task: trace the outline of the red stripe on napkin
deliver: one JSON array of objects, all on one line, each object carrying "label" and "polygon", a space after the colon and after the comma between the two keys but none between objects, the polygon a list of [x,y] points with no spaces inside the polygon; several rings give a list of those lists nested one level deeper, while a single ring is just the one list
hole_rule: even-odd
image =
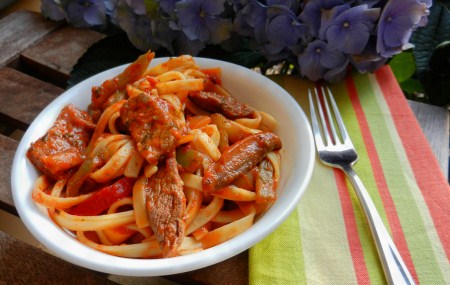
[{"label": "red stripe on napkin", "polygon": [[334,173],[336,184],[338,191],[342,208],[342,212],[344,219],[350,252],[352,259],[356,277],[359,284],[370,284],[370,279],[368,273],[362,247],[357,228],[356,218],[355,217],[353,207],[349,193],[349,189],[347,187],[345,174],[341,170],[334,169]]},{"label": "red stripe on napkin", "polygon": [[[394,123],[405,150],[416,180],[429,210],[438,234],[446,254],[448,260],[450,260],[450,232],[448,226],[450,223],[450,188],[436,160],[431,158],[435,158],[419,125],[416,120],[410,108],[406,107],[408,104],[404,96],[397,96],[403,94],[397,82],[393,80],[394,76],[390,68],[386,66],[377,71],[375,74],[380,87],[391,112]],[[422,163],[427,160],[426,164]]]},{"label": "red stripe on napkin", "polygon": [[417,276],[407,244],[401,223],[400,222],[397,211],[388,187],[381,162],[376,149],[375,145],[363,108],[359,99],[358,94],[353,77],[348,77],[346,81],[346,85],[351,102],[357,118],[360,129],[371,165],[374,177],[383,205],[391,231],[393,240],[402,256],[406,265],[407,265],[413,278],[417,281]]}]

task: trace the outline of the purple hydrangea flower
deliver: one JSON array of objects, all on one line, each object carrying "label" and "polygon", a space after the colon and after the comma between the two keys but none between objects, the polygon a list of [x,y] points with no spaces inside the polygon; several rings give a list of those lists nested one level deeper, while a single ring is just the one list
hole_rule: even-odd
[{"label": "purple hydrangea flower", "polygon": [[233,22],[234,30],[239,34],[245,36],[250,37],[260,43],[265,42],[266,38],[266,30],[267,10],[267,6],[262,4],[255,0],[249,0],[245,5],[240,8],[237,12],[234,23]]},{"label": "purple hydrangea flower", "polygon": [[367,5],[362,5],[354,7],[350,7],[347,5],[341,5],[330,10],[335,11],[330,18],[323,20],[319,33],[321,38],[326,39],[329,45],[345,53],[352,54],[356,54],[360,53],[365,49],[380,13],[380,8],[369,9]]},{"label": "purple hydrangea flower", "polygon": [[191,0],[183,0],[176,3],[178,22],[180,28],[190,40],[199,40],[203,42],[208,42],[214,44],[218,44],[230,37],[231,27],[231,19],[221,18],[220,15],[224,10],[224,4],[226,0],[213,1]]},{"label": "purple hydrangea flower", "polygon": [[422,3],[416,0],[389,0],[382,12],[378,25],[377,52],[381,54],[384,57],[391,57],[394,55],[399,53],[406,48],[414,28],[421,23],[422,19],[429,14],[427,3]]},{"label": "purple hydrangea flower", "polygon": [[155,50],[161,47],[154,40],[152,33],[152,24],[151,19],[144,15],[139,15],[134,12],[134,9],[127,4],[126,1],[121,1],[119,0],[112,15],[111,14],[112,21],[116,22],[121,29],[125,31],[131,43],[137,48],[142,50],[146,50],[150,49]]},{"label": "purple hydrangea flower", "polygon": [[300,22],[288,7],[280,5],[276,5],[268,7],[268,20],[267,24],[265,49],[271,54],[275,54],[281,52],[285,48],[295,45],[300,39],[308,34],[308,29],[306,25]]},{"label": "purple hydrangea flower", "polygon": [[325,9],[321,11],[320,20],[320,25],[317,37],[323,40],[326,40],[326,36],[325,34],[329,27],[333,25],[335,21],[337,16],[351,8],[351,6],[347,4],[343,4],[345,5],[338,5],[326,10]]},{"label": "purple hydrangea flower", "polygon": [[353,66],[361,73],[373,72],[379,68],[386,63],[388,59],[382,56],[376,52],[376,38],[372,36],[366,48],[362,53],[353,55],[350,56],[350,60]]},{"label": "purple hydrangea flower", "polygon": [[69,3],[66,8],[67,15],[67,19],[69,23],[76,27],[83,27],[102,26],[106,25],[106,11],[104,3],[102,0],[77,0]]},{"label": "purple hydrangea flower", "polygon": [[44,16],[49,18],[50,19],[55,21],[59,21],[65,19],[65,15],[63,9],[54,1],[56,0],[41,0],[41,12]]},{"label": "purple hydrangea flower", "polygon": [[326,71],[323,77],[323,79],[331,83],[337,83],[341,81],[346,77],[348,69],[349,62],[350,62],[349,58],[345,58],[345,61],[341,64],[337,66]]},{"label": "purple hydrangea flower", "polygon": [[302,11],[300,15],[300,19],[309,26],[310,32],[313,36],[317,36],[320,28],[321,22],[321,18],[322,13],[336,6],[345,4],[344,0],[317,0],[315,1],[311,1],[307,2]]},{"label": "purple hydrangea flower", "polygon": [[[422,17],[418,23],[417,23],[416,27],[420,27],[424,26],[428,23],[428,19],[429,11],[425,14],[427,15],[422,16]],[[424,3],[428,10],[432,5],[432,0],[418,0],[420,4],[421,3]]]},{"label": "purple hydrangea flower", "polygon": [[324,75],[328,73],[328,79],[332,80],[334,76],[342,76],[342,74],[349,62],[348,57],[338,50],[329,48],[327,43],[318,39],[310,43],[299,57],[298,61],[301,74],[312,81],[316,81],[324,77]]}]

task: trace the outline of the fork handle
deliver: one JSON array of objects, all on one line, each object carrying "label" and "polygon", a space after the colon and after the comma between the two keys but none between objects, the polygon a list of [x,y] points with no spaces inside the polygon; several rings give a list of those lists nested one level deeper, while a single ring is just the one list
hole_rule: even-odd
[{"label": "fork handle", "polygon": [[378,253],[388,284],[415,284],[414,279],[413,279],[404,262],[382,220],[373,202],[361,180],[350,165],[341,165],[342,170],[344,171],[351,182],[361,204],[373,236]]}]

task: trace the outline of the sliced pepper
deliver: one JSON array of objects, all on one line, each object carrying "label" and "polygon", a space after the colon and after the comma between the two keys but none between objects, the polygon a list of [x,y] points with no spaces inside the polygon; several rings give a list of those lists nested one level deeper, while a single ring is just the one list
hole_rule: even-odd
[{"label": "sliced pepper", "polygon": [[221,76],[221,68],[210,68],[208,69],[201,69],[201,72],[205,74],[213,83],[220,85],[222,85]]},{"label": "sliced pepper", "polygon": [[73,215],[84,216],[93,216],[98,215],[102,213],[108,209],[113,203],[123,198],[131,196],[135,178],[123,177],[114,183],[108,186],[102,188],[94,193],[91,197],[80,203],[71,208],[68,212]]}]

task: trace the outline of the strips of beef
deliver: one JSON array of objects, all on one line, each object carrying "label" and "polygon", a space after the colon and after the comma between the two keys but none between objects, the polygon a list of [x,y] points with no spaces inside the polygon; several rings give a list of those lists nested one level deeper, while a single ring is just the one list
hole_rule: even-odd
[{"label": "strips of beef", "polygon": [[147,198],[147,211],[150,224],[163,251],[163,256],[168,257],[173,256],[182,242],[185,229],[185,224],[182,217],[185,210],[185,197],[183,191],[183,182],[179,175],[175,158],[170,158],[166,160],[166,165],[158,170],[148,181],[146,186]]},{"label": "strips of beef", "polygon": [[98,120],[101,114],[107,106],[104,105],[108,103],[110,97],[119,94],[124,90],[127,85],[132,83],[139,79],[146,70],[148,66],[156,54],[150,51],[140,56],[121,73],[114,78],[105,80],[100,86],[92,86],[91,104],[89,106],[89,112],[93,118],[95,122]]},{"label": "strips of beef", "polygon": [[64,177],[68,170],[81,164],[85,157],[85,151],[95,127],[95,125],[87,112],[80,110],[73,105],[69,104],[61,110],[61,111],[52,127],[48,130],[46,134],[31,145],[27,152],[27,156],[32,163],[43,173],[56,180]]},{"label": "strips of beef", "polygon": [[228,185],[234,181],[238,176],[247,172],[257,165],[265,156],[269,152],[273,150],[280,149],[282,145],[280,138],[273,133],[269,132],[263,132],[251,135],[239,141],[231,146],[223,153],[218,161],[207,168],[204,174],[202,182],[204,191],[210,193]]},{"label": "strips of beef", "polygon": [[174,151],[178,141],[186,132],[186,127],[176,114],[175,108],[168,102],[156,96],[145,93],[142,93],[129,99],[126,104],[122,107],[120,112],[122,121],[130,132],[132,137],[136,143],[139,151],[150,164],[157,164],[161,157],[166,154]]},{"label": "strips of beef", "polygon": [[203,91],[190,92],[189,97],[193,103],[210,112],[215,113],[221,113],[226,117],[230,119],[246,118],[250,118],[254,116],[255,110],[245,104],[238,101],[222,88],[218,85],[211,82],[209,79],[205,84],[205,90]]}]

